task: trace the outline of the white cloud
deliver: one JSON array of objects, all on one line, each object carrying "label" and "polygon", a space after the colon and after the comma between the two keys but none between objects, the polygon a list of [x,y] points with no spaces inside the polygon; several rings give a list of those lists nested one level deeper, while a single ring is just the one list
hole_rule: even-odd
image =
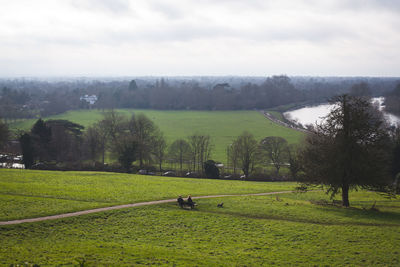
[{"label": "white cloud", "polygon": [[0,1],[0,76],[39,75],[205,75],[209,74],[268,75],[279,73],[294,75],[383,75],[400,76],[400,52],[398,48],[400,41],[400,3],[394,0],[357,0],[353,1],[339,0],[334,1],[310,0],[293,1],[251,0],[247,1],[235,0],[162,0],[40,0],[36,1],[22,0]]}]

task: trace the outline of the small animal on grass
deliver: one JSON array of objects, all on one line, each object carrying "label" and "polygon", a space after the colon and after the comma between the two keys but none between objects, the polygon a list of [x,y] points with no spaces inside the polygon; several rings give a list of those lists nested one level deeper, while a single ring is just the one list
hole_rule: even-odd
[{"label": "small animal on grass", "polygon": [[217,203],[217,207],[222,208],[224,203],[222,202],[218,204]]}]

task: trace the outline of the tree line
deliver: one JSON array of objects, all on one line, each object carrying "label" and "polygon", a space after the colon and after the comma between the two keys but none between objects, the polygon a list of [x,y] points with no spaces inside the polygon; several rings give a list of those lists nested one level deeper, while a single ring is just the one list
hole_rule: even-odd
[{"label": "tree line", "polygon": [[282,166],[288,167],[290,176],[285,178],[287,179],[296,180],[299,170],[299,163],[297,153],[300,149],[300,145],[289,145],[286,139],[278,136],[269,136],[264,138],[258,142],[254,136],[250,132],[245,131],[232,142],[227,148],[227,153],[228,167],[230,167],[234,175],[242,173],[242,179],[250,179],[252,175],[255,176],[266,175],[263,169],[267,170],[271,168],[275,169],[273,177],[280,179],[279,172]]},{"label": "tree line", "polygon": [[397,114],[395,115],[400,116],[400,84],[398,84],[395,89],[387,93],[385,99],[385,110],[390,113]]},{"label": "tree line", "polygon": [[[135,172],[141,170],[152,172],[162,172],[171,169],[175,170],[177,175],[183,175],[187,173],[193,177],[199,177],[220,178],[220,169],[224,168],[225,176],[232,178],[239,178],[243,172],[242,179],[254,178],[251,174],[269,176],[261,168],[270,169],[271,165],[275,170],[274,177],[278,177],[280,168],[286,166],[293,170],[296,147],[288,144],[283,137],[267,137],[258,142],[251,133],[245,132],[233,141],[227,149],[227,164],[223,165],[211,159],[213,144],[211,136],[197,133],[184,138],[177,139],[168,145],[162,132],[145,114],[132,115],[130,119],[112,110],[103,114],[103,118],[86,129],[81,125],[65,120],[46,120],[38,119],[29,132],[21,133],[19,139],[23,156],[23,162],[27,168],[36,168],[51,169],[51,166],[67,166],[71,169],[80,170],[83,162],[92,169],[104,169],[108,162],[116,161],[118,166],[113,165],[112,170],[127,172]],[[296,172],[292,171],[292,178],[295,178]]]},{"label": "tree line", "polygon": [[[127,108],[138,108],[170,110],[228,110],[265,109],[293,103],[301,104],[323,102],[337,94],[348,93],[354,85],[362,83],[367,85],[372,95],[382,95],[390,92],[400,83],[394,78],[352,78],[296,77],[281,75],[264,78],[236,77],[173,78],[140,78],[133,80],[73,80],[67,81],[7,80],[0,80],[0,117],[9,120],[43,117],[61,113],[70,110],[95,108],[100,109]],[[79,98],[85,95],[96,95],[98,99],[96,103],[92,105]]]},{"label": "tree line", "polygon": [[[163,164],[167,164],[169,168],[174,168],[181,172],[186,171],[196,172],[200,175],[204,175],[204,163],[209,161],[213,146],[210,135],[194,134],[184,139],[178,139],[168,146],[163,134],[157,126],[144,114],[132,115],[129,119],[112,110],[103,114],[103,119],[88,127],[84,132],[84,126],[65,120],[46,120],[38,119],[29,132],[21,133],[19,139],[26,168],[41,168],[41,165],[56,165],[69,164],[72,168],[79,169],[79,163],[83,162],[88,165],[102,169],[107,161],[117,161],[119,166],[114,166],[113,170],[129,172],[140,169],[163,172]],[[132,165],[136,161],[136,166]]]}]

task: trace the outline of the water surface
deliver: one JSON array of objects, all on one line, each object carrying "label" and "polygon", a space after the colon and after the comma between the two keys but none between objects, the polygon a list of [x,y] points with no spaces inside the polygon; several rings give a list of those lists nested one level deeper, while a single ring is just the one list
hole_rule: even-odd
[{"label": "water surface", "polygon": [[[324,117],[327,116],[334,106],[333,104],[321,104],[314,106],[306,106],[306,107],[290,111],[284,113],[285,118],[302,124],[303,125],[307,125],[311,124],[313,125],[317,123],[321,123]],[[389,123],[393,125],[400,124],[400,117],[387,112],[383,112],[386,119]],[[384,97],[376,97],[371,99],[371,102],[378,105],[379,110],[384,110]]]}]

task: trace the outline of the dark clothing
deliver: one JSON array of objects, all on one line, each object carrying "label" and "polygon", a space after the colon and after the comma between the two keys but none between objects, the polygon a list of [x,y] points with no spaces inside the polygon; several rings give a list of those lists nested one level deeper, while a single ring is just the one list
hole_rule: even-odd
[{"label": "dark clothing", "polygon": [[193,201],[190,196],[189,196],[187,200],[188,205],[193,209],[195,205],[195,201],[194,203]]},{"label": "dark clothing", "polygon": [[184,201],[182,197],[179,197],[177,200],[178,203],[180,207],[182,207],[184,203]]},{"label": "dark clothing", "polygon": [[195,204],[196,203],[192,201],[191,197],[188,197],[187,201],[184,201],[182,197],[178,197],[177,201],[180,207],[183,208],[184,206],[188,206],[192,209],[194,208]]}]

